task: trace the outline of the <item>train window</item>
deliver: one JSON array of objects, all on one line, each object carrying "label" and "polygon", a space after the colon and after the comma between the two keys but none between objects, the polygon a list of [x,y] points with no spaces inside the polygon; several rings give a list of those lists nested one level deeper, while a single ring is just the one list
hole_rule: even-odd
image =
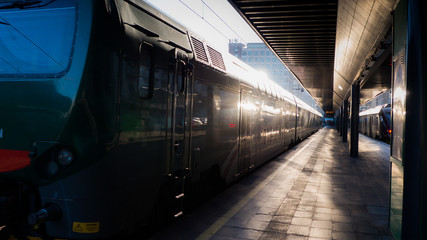
[{"label": "train window", "polygon": [[1,1],[0,6],[0,77],[20,76],[27,77],[50,76],[55,77],[63,75],[69,67],[74,43],[76,26],[76,1],[66,0],[51,1],[44,0],[40,1],[9,1]]},{"label": "train window", "polygon": [[145,98],[151,98],[153,94],[154,88],[154,76],[153,65],[154,67],[153,58],[153,47],[150,43],[142,42],[139,49],[139,59],[138,82],[138,93],[140,97]]}]

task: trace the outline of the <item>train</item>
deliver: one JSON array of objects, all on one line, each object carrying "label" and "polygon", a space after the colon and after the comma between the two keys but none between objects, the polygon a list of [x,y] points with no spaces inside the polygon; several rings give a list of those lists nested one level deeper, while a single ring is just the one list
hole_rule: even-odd
[{"label": "train", "polygon": [[223,188],[321,128],[322,115],[266,77],[230,55],[222,53],[198,36],[146,3],[134,0],[113,1],[65,0],[42,1],[9,1],[0,3],[0,163],[0,238],[32,236],[43,238],[100,239],[129,236],[138,231],[150,230],[156,224],[182,215],[189,206],[200,198]]},{"label": "train", "polygon": [[390,143],[391,129],[391,104],[384,104],[364,110],[359,113],[359,132],[369,137],[373,138],[378,139],[385,142]]}]

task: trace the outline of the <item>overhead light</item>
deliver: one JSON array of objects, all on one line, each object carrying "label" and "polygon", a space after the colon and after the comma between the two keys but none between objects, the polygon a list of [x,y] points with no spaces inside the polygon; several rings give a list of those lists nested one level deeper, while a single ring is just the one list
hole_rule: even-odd
[{"label": "overhead light", "polygon": [[338,85],[338,87],[340,90],[344,90],[343,89],[341,85]]},{"label": "overhead light", "polygon": [[372,68],[375,63],[376,63],[377,59],[375,56],[371,56],[370,60],[368,61],[370,61],[367,65],[368,68]]},{"label": "overhead light", "polygon": [[382,55],[382,54],[385,50],[385,48],[381,48],[375,55],[376,59],[377,58]]}]

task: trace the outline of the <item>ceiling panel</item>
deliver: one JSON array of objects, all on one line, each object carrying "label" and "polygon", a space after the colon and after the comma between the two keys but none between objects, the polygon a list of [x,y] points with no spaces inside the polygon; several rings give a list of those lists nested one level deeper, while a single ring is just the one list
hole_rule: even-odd
[{"label": "ceiling panel", "polygon": [[293,0],[229,0],[266,43],[276,54],[282,61],[297,77],[303,85],[318,102],[324,110],[332,110],[333,69],[335,49],[337,8],[337,0],[313,0],[309,1]]},{"label": "ceiling panel", "polygon": [[[339,108],[344,98],[349,96],[348,91],[352,83],[359,81],[368,61],[389,34],[391,25],[391,12],[395,5],[397,0],[229,0],[229,1],[279,58],[296,76],[304,86],[319,103],[324,110],[328,111]],[[368,88],[362,89],[368,96],[387,84],[372,84],[373,89]],[[379,76],[371,78],[380,81],[388,81],[389,76]]]},{"label": "ceiling panel", "polygon": [[[372,1],[361,0],[357,1],[353,0],[339,0],[338,6],[337,29],[335,55],[334,70],[334,92],[338,93],[334,97],[334,109],[338,109],[342,103],[342,99],[349,96],[349,90],[352,83],[359,80],[362,73],[366,66],[367,59],[370,59],[377,49],[386,39],[389,35],[391,27],[391,12],[395,4],[396,0],[370,0]],[[364,92],[374,92],[379,90],[372,89],[368,91],[364,90]],[[343,90],[338,88],[341,83]],[[343,86],[343,82],[350,83]],[[389,81],[383,77],[383,81]]]}]

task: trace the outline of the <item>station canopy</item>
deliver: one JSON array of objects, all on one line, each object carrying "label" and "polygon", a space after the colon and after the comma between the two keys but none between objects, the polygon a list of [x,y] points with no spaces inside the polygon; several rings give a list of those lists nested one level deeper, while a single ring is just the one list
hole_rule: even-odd
[{"label": "station canopy", "polygon": [[342,104],[343,100],[349,97],[352,84],[357,83],[362,86],[361,93],[362,102],[372,97],[390,87],[390,73],[386,76],[380,72],[391,72],[390,56],[391,52],[391,34],[392,12],[397,0],[240,0],[228,0],[267,45],[294,74],[325,111],[330,112],[339,108]]}]

